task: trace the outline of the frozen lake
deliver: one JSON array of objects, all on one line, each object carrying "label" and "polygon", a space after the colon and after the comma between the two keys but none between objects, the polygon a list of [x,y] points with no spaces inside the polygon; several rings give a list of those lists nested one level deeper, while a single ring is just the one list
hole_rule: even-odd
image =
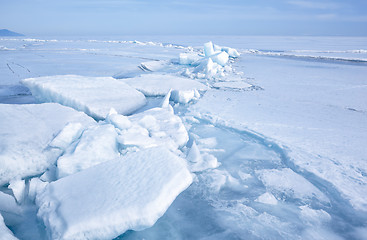
[{"label": "frozen lake", "polygon": [[[89,105],[84,106],[51,83],[57,78],[46,79],[50,85],[37,85],[40,77],[59,75],[80,75],[97,82],[96,77],[114,77],[144,93],[148,103],[129,114],[128,120],[120,115],[90,128],[83,116],[83,134],[79,132],[79,143],[96,144],[91,139],[100,139],[101,150],[109,148],[108,140],[117,136],[118,147],[112,149],[107,159],[159,145],[165,145],[168,149],[186,160],[193,177],[192,184],[176,198],[164,213],[152,227],[127,231],[116,239],[367,239],[367,100],[367,37],[319,37],[191,36],[112,36],[106,37],[34,37],[0,38],[0,104],[16,106],[49,102],[58,102],[84,112],[95,118]],[[38,209],[44,200],[40,199],[38,203],[28,196],[32,179],[37,179],[45,172],[52,175],[52,170],[61,166],[61,159],[71,156],[70,147],[77,148],[79,159],[85,156],[93,160],[93,155],[87,147],[78,149],[74,142],[63,152],[51,152],[59,159],[37,172],[30,172],[25,176],[24,199],[13,206],[7,198],[17,193],[3,178],[0,199],[0,211],[8,228],[20,239],[49,239],[50,230],[41,218],[51,214]],[[230,57],[228,62],[213,73],[208,67],[211,63],[186,65],[179,64],[181,55],[203,57],[203,44],[209,41],[236,49],[241,55],[237,58]],[[12,114],[12,107],[6,107],[6,112],[1,112],[0,129],[0,164],[10,158],[6,154],[8,132],[3,126],[9,122],[8,112]],[[174,79],[169,86],[174,115],[143,112],[158,107],[171,108],[162,103],[169,78]],[[20,81],[27,78],[35,78],[32,88],[37,90],[41,96],[34,96]],[[161,75],[168,75],[167,81],[157,88],[149,81],[162,79]],[[100,131],[106,124],[113,124],[117,133]],[[43,182],[59,182],[57,174],[51,177],[40,177]],[[83,164],[79,177],[93,175]],[[78,118],[70,113],[64,116],[59,113],[61,119]],[[28,120],[25,116],[16,123],[25,126]],[[133,83],[139,79],[146,81],[138,87]],[[70,83],[72,89],[88,86]],[[81,81],[79,77],[70,77],[76,82]],[[186,83],[177,90],[179,81]],[[80,125],[65,125],[75,129]],[[58,120],[60,127],[66,124]],[[59,134],[60,128],[52,136]]]}]

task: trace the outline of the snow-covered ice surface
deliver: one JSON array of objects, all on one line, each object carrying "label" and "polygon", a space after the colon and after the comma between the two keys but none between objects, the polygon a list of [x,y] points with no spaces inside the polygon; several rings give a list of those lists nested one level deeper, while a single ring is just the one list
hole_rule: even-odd
[{"label": "snow-covered ice surface", "polygon": [[154,73],[150,74],[145,74],[138,77],[128,78],[121,80],[129,85],[134,88],[142,92],[146,96],[165,96],[171,89],[171,99],[176,102],[183,103],[187,103],[191,100],[200,96],[198,91],[204,91],[208,89],[208,87],[200,82],[196,81],[187,78],[171,75],[166,75]]},{"label": "snow-covered ice surface", "polygon": [[41,102],[56,102],[83,112],[97,119],[103,119],[112,107],[120,114],[130,114],[146,104],[146,100],[143,94],[126,84],[111,77],[87,77],[75,75],[58,75],[44,77],[23,79],[21,83],[28,87],[32,93],[33,96]]},{"label": "snow-covered ice surface", "polygon": [[[52,186],[63,189],[63,193],[72,195],[72,186],[93,185],[94,177],[87,176],[102,171],[98,166],[112,166],[116,155],[142,154],[159,146],[170,150],[174,159],[186,158],[187,166],[195,176],[192,184],[176,198],[170,206],[166,204],[148,225],[154,225],[144,230],[129,227],[107,236],[111,238],[130,228],[116,239],[366,239],[367,229],[367,154],[366,150],[367,134],[367,43],[367,38],[319,37],[163,36],[140,36],[138,42],[127,36],[120,38],[0,38],[0,103],[36,103],[30,91],[19,83],[21,79],[70,74],[91,77],[112,76],[123,82],[134,82],[137,78],[145,79],[144,84],[134,87],[144,93],[148,101],[146,106],[139,109],[130,116],[124,116],[109,108],[98,118],[107,120],[87,126],[66,120],[47,141],[48,149],[58,150],[53,166],[28,176],[38,176],[24,181],[19,178],[5,180],[0,192],[0,211],[8,228],[20,239],[48,239],[49,234],[70,234],[80,226],[79,233],[89,231],[87,222],[100,217],[108,218],[119,207],[113,199],[112,193],[97,199],[111,203],[104,208],[89,203],[84,206],[97,209],[98,214],[77,214],[75,219],[70,217],[72,201],[63,199],[62,193],[50,193]],[[200,94],[183,94],[185,101],[179,101],[174,97],[180,84],[198,90]],[[24,139],[22,145],[33,140],[24,133],[16,130],[13,138]],[[67,214],[54,214],[51,209],[55,203],[60,204]],[[38,210],[34,198],[39,198],[38,206],[50,201],[50,209]],[[162,76],[174,76],[178,83],[161,82]],[[91,195],[86,193],[75,199],[81,204]],[[73,222],[69,229],[57,224],[63,221]],[[17,115],[22,124],[26,124],[28,115]],[[106,225],[99,221],[94,226],[103,230]],[[57,175],[62,168],[69,172],[61,176]],[[0,125],[0,132],[13,131]],[[96,152],[87,150],[89,143]],[[113,180],[100,173],[100,178]],[[2,134],[1,138],[8,138],[10,134]],[[11,105],[14,112],[19,105]],[[59,118],[52,116],[50,122]]]},{"label": "snow-covered ice surface", "polygon": [[48,185],[42,193],[37,196],[36,202],[40,209],[37,215],[44,220],[50,238],[55,239],[112,239],[129,229],[136,230],[141,230],[153,225],[163,214],[179,193],[187,188],[192,183],[192,177],[186,166],[185,160],[178,157],[164,148],[150,148],[135,153],[131,153],[122,158],[106,162],[56,181]]},{"label": "snow-covered ice surface", "polygon": [[58,157],[61,155],[62,151],[58,148],[48,147],[51,140],[63,129],[65,125],[71,122],[77,122],[86,125],[93,124],[94,120],[86,115],[73,109],[54,103],[47,103],[45,104],[17,105],[5,104],[0,104],[0,163],[0,184],[5,184],[14,179],[19,179],[28,177],[43,173],[50,165],[54,164]]}]

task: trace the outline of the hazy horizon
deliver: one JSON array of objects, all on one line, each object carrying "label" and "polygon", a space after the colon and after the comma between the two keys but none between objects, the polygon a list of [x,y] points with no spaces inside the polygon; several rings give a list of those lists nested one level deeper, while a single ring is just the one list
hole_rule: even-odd
[{"label": "hazy horizon", "polygon": [[0,15],[0,27],[27,35],[102,35],[238,35],[262,35],[319,36],[367,36],[367,2],[359,0],[355,1],[338,0],[334,1],[313,1],[295,0],[269,1],[261,0],[254,3],[247,1],[231,0],[224,3],[220,1],[178,1],[112,0],[104,1],[100,0],[54,1],[39,0],[31,1],[21,0],[7,1],[1,0]]}]

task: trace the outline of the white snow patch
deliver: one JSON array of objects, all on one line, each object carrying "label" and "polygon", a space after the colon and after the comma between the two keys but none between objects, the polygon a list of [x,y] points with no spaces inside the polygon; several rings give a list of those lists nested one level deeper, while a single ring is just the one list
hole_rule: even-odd
[{"label": "white snow patch", "polygon": [[26,184],[25,186],[25,180],[13,180],[11,181],[10,182],[8,188],[12,190],[14,196],[17,202],[20,204],[24,201],[25,193]]},{"label": "white snow patch", "polygon": [[108,113],[110,108],[114,108],[118,113],[126,115],[135,111],[146,104],[146,100],[144,95],[122,82],[111,77],[89,77],[74,75],[59,75],[55,76],[50,76],[24,79],[20,82],[31,90],[33,96],[42,102],[57,102],[63,105],[72,107],[93,117],[99,119],[103,119]]},{"label": "white snow patch", "polygon": [[41,180],[39,179],[41,178],[32,178],[29,183],[29,186],[28,197],[31,201],[35,201],[37,194],[42,193],[45,188],[48,184],[48,183]]},{"label": "white snow patch", "polygon": [[117,144],[117,133],[113,125],[109,124],[99,124],[88,128],[84,131],[79,141],[76,146],[71,145],[67,150],[66,148],[66,153],[57,160],[57,172],[58,178],[64,177],[68,175],[72,174],[103,162],[114,159],[119,156]]},{"label": "white snow patch", "polygon": [[59,148],[65,151],[67,147],[77,139],[80,138],[81,135],[85,128],[81,123],[77,122],[78,123],[68,123],[52,141],[49,145],[51,147]]},{"label": "white snow patch", "polygon": [[161,217],[177,196],[191,184],[192,176],[188,170],[184,159],[178,157],[164,148],[152,148],[126,155],[121,158],[103,163],[96,166],[66,177],[49,184],[41,194],[37,195],[36,203],[39,207],[38,215],[43,221],[52,239],[111,239],[118,236],[128,230],[141,230],[151,226]]},{"label": "white snow patch", "polygon": [[265,193],[259,196],[255,201],[266,204],[275,205],[277,205],[278,201],[277,200],[271,193],[265,192]]}]

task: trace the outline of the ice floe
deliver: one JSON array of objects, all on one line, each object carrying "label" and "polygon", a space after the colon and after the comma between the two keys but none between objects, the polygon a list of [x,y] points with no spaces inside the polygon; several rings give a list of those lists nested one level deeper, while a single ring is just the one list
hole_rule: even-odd
[{"label": "ice floe", "polygon": [[55,103],[45,103],[47,104],[25,105],[14,105],[0,104],[0,147],[1,151],[0,156],[0,184],[3,185],[14,179],[20,179],[39,174],[45,171],[50,165],[54,164],[57,159],[62,152],[60,149],[48,147],[48,145],[57,134],[70,122],[78,122],[84,125],[92,124],[96,121],[82,113],[68,107],[65,107]]},{"label": "ice floe", "polygon": [[152,226],[164,213],[176,197],[192,183],[192,177],[187,168],[185,160],[177,156],[164,148],[150,148],[135,153],[131,153],[121,158],[103,163],[96,166],[58,180],[47,185],[44,191],[37,195],[36,201],[39,208],[38,216],[43,219],[50,237],[54,239],[111,239],[130,229],[139,230]]},{"label": "ice floe", "polygon": [[83,112],[97,119],[103,119],[108,113],[110,108],[114,108],[118,113],[126,115],[135,111],[146,104],[146,100],[143,94],[126,84],[111,77],[90,77],[74,75],[60,75],[56,76],[50,76],[35,78],[30,78],[20,81],[31,90],[33,96],[37,98],[41,102],[57,102],[63,105],[71,107]]},{"label": "ice floe", "polygon": [[142,92],[146,96],[165,96],[171,89],[171,100],[181,103],[186,103],[195,98],[201,97],[198,91],[204,91],[208,89],[208,87],[200,82],[182,77],[172,75],[152,73],[153,74],[145,74],[138,77],[132,78],[123,79],[119,80],[122,81],[134,88]]}]

